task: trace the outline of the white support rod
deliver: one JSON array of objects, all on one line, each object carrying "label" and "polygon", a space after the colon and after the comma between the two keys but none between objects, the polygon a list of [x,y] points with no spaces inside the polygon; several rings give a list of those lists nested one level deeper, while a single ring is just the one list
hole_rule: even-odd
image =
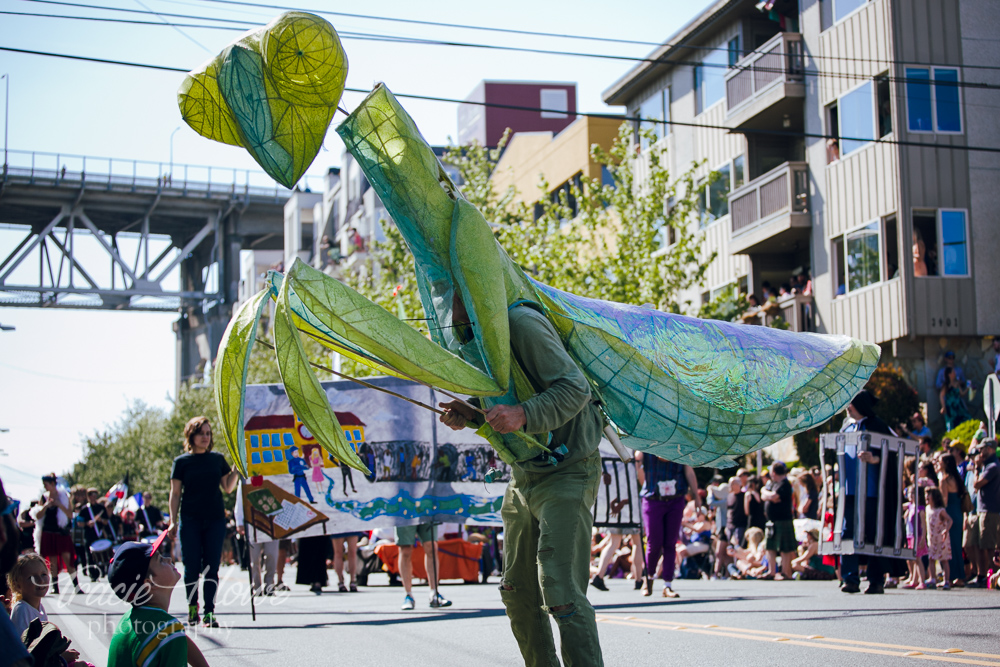
[{"label": "white support rod", "polygon": [[627,448],[622,444],[618,435],[613,426],[607,425],[604,430],[605,435],[615,450],[622,462],[627,463],[631,462],[635,459],[629,452]]},{"label": "white support rod", "polygon": [[8,269],[0,278],[0,285],[3,285],[12,272],[20,265],[30,252],[39,245],[42,241],[69,212],[68,207],[64,205],[60,212],[23,250],[17,258]]},{"label": "white support rod", "polygon": [[102,234],[96,226],[82,210],[76,209],[74,212],[75,216],[80,218],[84,224],[90,231],[110,256],[115,264],[116,262],[124,273],[130,277],[134,285],[137,278],[131,269],[122,259],[117,251],[104,239]]},{"label": "white support rod", "polygon": [[171,271],[187,257],[215,228],[215,220],[210,219],[207,223],[184,247],[180,252],[161,273],[154,281],[158,283],[163,281],[167,274]]}]

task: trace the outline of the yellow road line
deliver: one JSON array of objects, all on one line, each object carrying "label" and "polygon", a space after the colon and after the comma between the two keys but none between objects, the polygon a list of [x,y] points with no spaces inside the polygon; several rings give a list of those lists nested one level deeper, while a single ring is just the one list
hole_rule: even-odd
[{"label": "yellow road line", "polygon": [[[900,657],[908,657],[927,660],[994,667],[1000,667],[1000,655],[963,652],[957,654],[955,649],[919,648],[887,644],[821,637],[816,635],[805,635],[739,628],[733,628],[701,624],[688,624],[678,621],[666,621],[655,619],[642,619],[634,617],[619,617],[600,615],[597,620],[603,623],[653,629],[671,630],[703,635],[724,637],[756,641],[777,642],[784,644],[849,652]],[[986,658],[989,660],[976,660],[971,658]]]}]

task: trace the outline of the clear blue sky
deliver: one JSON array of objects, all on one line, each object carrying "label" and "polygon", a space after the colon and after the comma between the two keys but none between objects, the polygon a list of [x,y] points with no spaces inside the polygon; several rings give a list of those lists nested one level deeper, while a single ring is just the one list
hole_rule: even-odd
[{"label": "clear blue sky", "polygon": [[[0,427],[10,431],[0,434],[0,474],[14,497],[32,497],[41,489],[36,477],[48,471],[66,472],[81,455],[80,440],[118,419],[129,401],[139,399],[167,409],[173,386],[175,347],[171,324],[177,315],[2,308],[0,322],[18,329],[0,334]],[[171,132],[180,127],[173,141],[174,162],[243,169],[257,168],[246,151],[205,140],[182,123],[175,99],[182,74],[0,52],[0,74],[10,74],[9,149],[169,162]],[[436,46],[344,40],[350,63],[347,86],[366,89],[383,80],[393,91],[463,99],[481,79],[577,81],[579,110],[607,112],[600,93],[630,68],[629,62]],[[708,0],[642,0],[555,2],[513,0],[497,3],[439,0],[418,3],[388,0],[375,4],[306,0],[289,8],[310,8],[424,20],[661,42],[708,5]],[[0,15],[0,46],[188,68],[194,68],[215,55],[240,33],[217,30],[144,26]],[[508,35],[327,16],[338,30],[644,57],[652,47]],[[280,11],[185,0],[87,0],[90,4],[191,15],[228,17],[264,24]],[[456,106],[452,104],[403,100],[429,142],[440,145],[457,136]],[[156,21],[156,16],[115,14],[22,0],[0,0],[0,11],[121,17]],[[339,163],[343,146],[332,130],[310,173],[319,174]],[[0,229],[0,256],[6,256],[21,237]],[[347,93],[342,104],[351,110],[361,96]],[[203,23],[199,20],[164,19],[172,22]]]}]

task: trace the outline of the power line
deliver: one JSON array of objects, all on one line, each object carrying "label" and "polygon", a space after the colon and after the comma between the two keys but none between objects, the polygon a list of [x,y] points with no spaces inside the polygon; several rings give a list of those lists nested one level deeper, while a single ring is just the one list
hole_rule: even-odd
[{"label": "power line", "polygon": [[[227,5],[287,11],[291,10],[351,18],[448,28],[554,38],[672,48],[685,48],[712,51],[728,51],[728,46],[710,47],[680,42],[672,43],[634,40],[586,35],[579,35],[497,27],[432,21],[331,11],[318,9],[292,8],[283,5],[253,3],[240,0],[201,0],[205,2]],[[875,59],[876,62],[883,62],[891,64],[904,64],[931,66],[957,66],[952,64],[922,63]],[[843,56],[811,56],[812,58],[868,62],[872,59]],[[1000,68],[996,66],[965,66],[971,68],[995,70]],[[762,52],[754,51],[744,51],[748,54]]]},{"label": "power line", "polygon": [[159,18],[164,25],[169,25],[180,34],[193,43],[198,46],[207,53],[211,54],[211,51],[203,44],[186,33],[179,27],[171,24],[163,17],[158,13],[153,10],[141,0],[135,0],[136,3],[153,13]]},{"label": "power line", "polygon": [[[768,130],[747,128],[734,133],[748,135],[756,134],[794,138],[813,138],[876,143],[891,145],[907,146],[976,152],[1000,153],[1000,148],[944,144],[932,144],[911,141],[878,139],[778,130]],[[135,67],[173,72],[188,73],[189,69],[157,65],[31,50],[0,46],[0,51],[4,51],[42,56]],[[733,128],[721,125],[665,120],[656,120],[621,114],[611,114],[588,112],[573,112],[573,116],[609,118],[636,123],[652,123],[672,126],[719,130],[733,133]],[[552,111],[567,113],[562,109],[549,109],[538,107],[472,101],[441,97],[402,93],[393,93],[399,98],[441,102],[536,112]],[[352,88],[344,88],[345,92],[357,93],[367,95],[371,90]]]},{"label": "power line", "polygon": [[3,10],[0,15],[47,18],[83,20],[83,21],[116,23],[116,24],[139,25],[157,27],[169,27],[192,28],[233,31],[244,31],[253,27],[249,25],[245,28],[234,26],[181,23],[167,23],[134,19],[114,18],[108,17],[74,16],[9,11]]},{"label": "power line", "polygon": [[[653,59],[611,54],[603,54],[464,42],[408,37],[401,37],[359,32],[344,31],[338,33],[344,39],[457,47],[575,57],[581,57],[677,66],[704,67],[729,71],[735,69],[747,71],[746,67],[732,67],[724,63],[705,63],[698,61]],[[76,4],[57,0],[28,0],[26,1],[109,11],[116,11],[185,19],[199,18],[230,23],[247,23],[236,20],[118,8],[104,6]],[[836,73],[802,69],[802,75],[820,78],[846,79],[856,81],[864,81],[873,78],[868,74]],[[964,81],[934,82],[938,86],[981,89],[1000,89],[1000,85]],[[892,82],[929,84],[926,79],[911,79],[889,75],[882,78]],[[786,71],[784,67],[765,67],[755,64],[752,71],[782,74]],[[94,20],[89,17],[38,14],[38,17],[87,20]],[[167,23],[144,23],[123,20],[122,23],[148,25],[174,25]],[[189,27],[209,28],[213,26],[197,26],[185,24]]]}]

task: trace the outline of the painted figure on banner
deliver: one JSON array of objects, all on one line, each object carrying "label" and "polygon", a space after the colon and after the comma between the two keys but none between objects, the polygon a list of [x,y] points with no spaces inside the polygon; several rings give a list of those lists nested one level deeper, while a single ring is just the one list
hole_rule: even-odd
[{"label": "painted figure on banner", "polygon": [[286,449],[286,457],[288,469],[288,473],[293,476],[294,492],[295,496],[301,499],[302,497],[301,493],[305,493],[310,503],[315,503],[307,482],[305,473],[309,470],[309,466],[299,453],[299,449],[296,445]]}]

